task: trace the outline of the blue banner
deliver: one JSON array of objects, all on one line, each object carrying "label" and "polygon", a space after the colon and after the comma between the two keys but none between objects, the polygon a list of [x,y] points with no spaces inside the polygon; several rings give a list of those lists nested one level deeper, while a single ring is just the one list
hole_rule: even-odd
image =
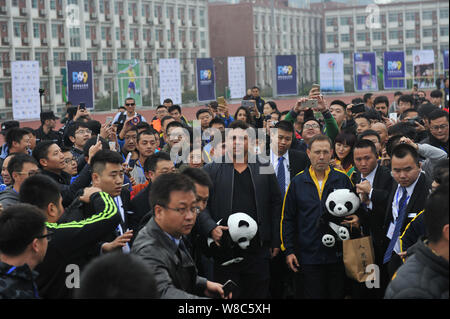
[{"label": "blue banner", "polygon": [[72,104],[76,106],[81,102],[85,103],[87,108],[94,108],[94,93],[93,82],[92,61],[67,61],[68,93],[68,97]]},{"label": "blue banner", "polygon": [[402,89],[406,88],[405,73],[405,56],[404,52],[396,51],[398,52],[384,52],[384,89]]},{"label": "blue banner", "polygon": [[448,72],[449,70],[449,50],[445,50],[444,52],[443,50],[443,60],[444,72]]},{"label": "blue banner", "polygon": [[297,74],[296,55],[278,55],[276,57],[277,91],[277,95],[298,95]]},{"label": "blue banner", "polygon": [[197,84],[197,91],[198,101],[211,101],[216,100],[215,89],[215,83],[214,64],[212,58],[200,58],[196,60]]},{"label": "blue banner", "polygon": [[378,91],[378,86],[376,64],[376,56],[374,52],[369,52],[367,53],[354,53],[354,85],[355,91]]}]

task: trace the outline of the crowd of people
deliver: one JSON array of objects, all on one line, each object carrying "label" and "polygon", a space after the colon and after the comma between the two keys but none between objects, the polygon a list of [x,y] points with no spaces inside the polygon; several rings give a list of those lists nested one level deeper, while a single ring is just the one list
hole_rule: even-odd
[{"label": "crowd of people", "polygon": [[[134,98],[126,98],[118,113],[104,123],[93,120],[89,110],[68,104],[59,130],[55,130],[58,117],[52,112],[41,112],[41,126],[36,130],[20,126],[20,122],[8,121],[1,124],[5,142],[1,149],[0,224],[0,298],[134,298],[317,299],[448,298],[449,225],[448,190],[448,149],[449,127],[448,84],[447,78],[442,89],[427,93],[416,88],[411,92],[396,92],[392,101],[386,96],[368,93],[347,103],[337,99],[328,101],[316,86],[288,110],[280,112],[275,102],[262,100],[258,86],[250,89],[233,116],[224,100],[214,101],[198,111],[192,124],[182,113],[182,108],[168,99],[156,108],[155,117],[150,120],[138,113]],[[343,254],[343,238],[328,246],[324,241],[329,195],[340,188],[349,190],[359,197],[357,210],[339,221],[339,231],[347,231],[352,239],[370,236],[379,285],[371,288],[346,276]],[[81,271],[81,278],[71,278],[73,266]],[[224,283],[233,281],[233,289]]]}]

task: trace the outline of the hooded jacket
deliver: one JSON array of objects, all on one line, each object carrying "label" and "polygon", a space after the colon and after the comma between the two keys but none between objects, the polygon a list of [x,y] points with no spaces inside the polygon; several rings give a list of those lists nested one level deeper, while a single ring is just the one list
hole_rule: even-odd
[{"label": "hooded jacket", "polygon": [[39,299],[39,297],[35,281],[38,273],[30,269],[27,264],[19,267],[12,266],[2,262],[0,262],[0,299]]},{"label": "hooded jacket", "polygon": [[14,190],[12,186],[8,186],[4,191],[0,193],[0,204],[2,204],[4,210],[5,209],[12,205],[20,203],[19,202],[19,195],[16,190]]}]

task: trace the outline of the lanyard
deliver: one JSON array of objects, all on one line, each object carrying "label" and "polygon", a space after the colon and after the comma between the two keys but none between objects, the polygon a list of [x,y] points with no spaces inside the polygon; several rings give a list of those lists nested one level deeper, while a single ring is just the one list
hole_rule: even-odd
[{"label": "lanyard", "polygon": [[138,159],[138,162],[139,166],[141,169],[143,173],[143,174],[145,178],[145,172],[143,167],[140,161],[140,159]]}]

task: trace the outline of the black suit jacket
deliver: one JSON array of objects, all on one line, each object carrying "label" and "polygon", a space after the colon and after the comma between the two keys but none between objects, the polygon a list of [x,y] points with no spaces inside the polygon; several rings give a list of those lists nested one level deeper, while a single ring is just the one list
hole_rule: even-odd
[{"label": "black suit jacket", "polygon": [[[407,206],[407,215],[403,221],[400,233],[401,235],[404,231],[407,224],[408,225],[415,216],[414,214],[420,213],[425,207],[426,202],[430,192],[431,186],[430,181],[426,177],[422,172],[412,194]],[[388,201],[388,203],[384,225],[384,232],[386,235],[390,225],[393,221],[392,208],[392,204],[395,199],[394,198],[398,185],[394,180]],[[385,237],[385,247],[387,247],[390,241],[389,238]]]},{"label": "black suit jacket", "polygon": [[[379,165],[375,174],[372,187],[372,194],[371,199],[372,205],[372,209],[362,210],[360,215],[361,221],[365,235],[372,235],[374,245],[381,248],[384,241],[385,234],[384,231],[384,225],[388,203],[388,201],[393,183],[393,180],[389,168]],[[361,174],[356,168],[351,180],[355,185],[361,182]]]},{"label": "black suit jacket", "polygon": [[150,183],[132,199],[130,203],[130,210],[134,212],[132,215],[131,227],[137,232],[140,228],[141,221],[144,216],[151,211],[149,197],[151,186],[151,181]]},{"label": "black suit jacket", "polygon": [[310,165],[310,161],[309,158],[306,153],[301,151],[291,149],[290,148],[288,152],[289,160],[289,167],[288,169],[290,173],[290,180],[291,180],[299,173],[304,170]]}]

